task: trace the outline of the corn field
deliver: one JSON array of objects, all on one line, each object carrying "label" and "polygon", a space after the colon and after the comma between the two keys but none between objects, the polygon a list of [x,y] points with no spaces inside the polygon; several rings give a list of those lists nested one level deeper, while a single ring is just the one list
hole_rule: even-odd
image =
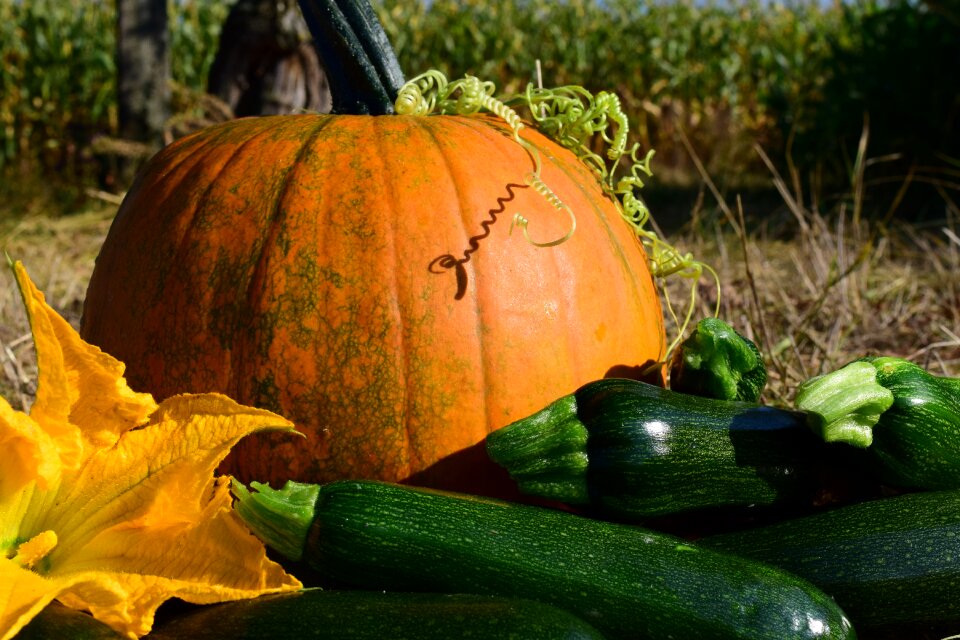
[{"label": "corn field", "polygon": [[[82,172],[78,164],[89,159],[91,142],[99,135],[110,135],[116,131],[115,6],[109,0],[0,0],[0,167],[19,161],[79,176]],[[172,80],[184,104],[183,93],[203,90],[206,76],[215,54],[221,25],[228,11],[228,5],[214,0],[187,0],[171,4]]]},{"label": "corn field", "polygon": [[[855,172],[857,145],[864,123],[869,123],[873,155],[903,160],[877,179],[894,182],[904,176],[951,190],[957,187],[959,88],[943,74],[960,66],[960,15],[948,2],[905,0],[858,0],[833,4],[811,1],[724,3],[645,0],[375,0],[375,6],[408,77],[434,67],[455,78],[468,73],[496,82],[501,95],[521,90],[532,81],[554,86],[576,83],[594,91],[613,90],[620,96],[642,147],[657,149],[658,182],[684,182],[697,177],[685,143],[692,144],[707,171],[721,183],[743,183],[768,173],[752,147],[757,143],[781,166],[788,164],[810,185],[845,183]],[[95,140],[116,132],[114,37],[114,4],[105,0],[0,0],[0,167],[18,165],[66,176],[88,177]],[[198,107],[229,3],[216,0],[170,0],[173,74],[178,119]]]}]

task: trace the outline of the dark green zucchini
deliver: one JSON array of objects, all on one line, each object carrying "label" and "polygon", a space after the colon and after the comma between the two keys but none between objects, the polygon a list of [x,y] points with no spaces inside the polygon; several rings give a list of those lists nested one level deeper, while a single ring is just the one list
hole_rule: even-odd
[{"label": "dark green zucchini", "polygon": [[832,476],[853,475],[859,455],[849,447],[827,445],[812,432],[807,414],[748,403],[724,401],[683,394],[633,380],[603,379],[587,384],[536,413],[487,435],[487,451],[492,460],[506,468],[523,493],[577,505],[587,505],[604,516],[635,521],[650,517],[715,507],[809,506],[824,499],[827,488],[841,485]]},{"label": "dark green zucchini", "polygon": [[859,628],[960,620],[960,490],[908,494],[846,506],[806,517],[749,530],[704,538],[698,543],[713,549],[738,554],[772,564],[811,581],[835,599]]},{"label": "dark green zucchini", "polygon": [[464,594],[452,595],[425,593],[388,593],[372,591],[335,591],[308,589],[302,591],[202,607],[183,613],[160,625],[147,637],[152,640],[272,640],[280,639],[353,640],[447,640],[456,638],[534,640],[604,640],[600,632],[568,612],[536,601]]},{"label": "dark green zucchini", "polygon": [[122,640],[127,637],[119,633],[104,623],[97,620],[88,613],[67,607],[57,602],[52,602],[36,616],[15,636],[15,640],[53,640],[57,639],[72,640]]},{"label": "dark green zucchini", "polygon": [[[957,379],[933,375],[914,363],[895,357],[873,357],[856,361],[834,372],[808,381],[801,385],[796,402],[798,407],[823,414],[826,431],[837,429],[833,440],[867,448],[873,458],[878,475],[887,483],[899,487],[932,490],[960,488],[960,383]],[[856,376],[870,377],[879,393],[886,394],[886,402],[877,405],[868,393],[863,403],[851,387],[867,388],[849,381]],[[849,406],[840,409],[833,407],[824,398],[842,398]],[[838,428],[834,425],[854,423],[856,427]]]},{"label": "dark green zucchini", "polygon": [[[339,481],[318,488],[314,522],[306,533],[296,521],[291,526],[305,536],[302,558],[322,575],[341,585],[370,589],[472,593],[536,599],[567,610],[613,638],[777,639],[854,637],[849,621],[831,599],[805,581],[760,563],[703,549],[675,537],[627,525],[605,522],[551,509],[371,481]],[[275,506],[286,491],[255,485],[256,494],[238,488],[237,498],[248,505],[246,512],[258,509],[258,494],[268,493],[272,504],[261,516],[268,519],[283,518]],[[283,527],[282,520],[266,530],[265,541],[270,545],[269,532]],[[250,526],[260,535],[255,519]],[[302,491],[289,491],[302,498]]]},{"label": "dark green zucchini", "polygon": [[767,381],[767,372],[763,357],[755,343],[741,335],[728,324],[717,318],[705,318],[699,322],[694,330],[676,349],[670,363],[670,388],[677,392],[717,399],[750,402],[758,402]]}]

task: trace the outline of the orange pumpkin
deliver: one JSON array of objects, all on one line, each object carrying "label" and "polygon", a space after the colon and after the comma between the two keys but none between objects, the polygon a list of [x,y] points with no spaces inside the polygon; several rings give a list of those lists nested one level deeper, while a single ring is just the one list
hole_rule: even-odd
[{"label": "orange pumpkin", "polygon": [[306,438],[272,434],[253,436],[238,445],[224,467],[243,480],[323,482],[346,477],[374,478],[496,494],[509,481],[482,453],[486,433],[529,414],[587,381],[609,375],[633,376],[664,357],[665,343],[661,307],[642,247],[586,166],[568,151],[527,127],[522,134],[543,157],[542,178],[577,215],[577,231],[562,245],[539,249],[508,229],[514,211],[528,218],[531,237],[546,240],[565,235],[570,221],[523,181],[531,168],[529,155],[500,119],[485,116],[299,115],[241,119],[201,131],[168,146],[150,161],[126,196],[97,260],[84,307],[82,336],[125,362],[130,385],[162,398],[180,392],[220,391],[242,402],[271,409],[293,420]]}]

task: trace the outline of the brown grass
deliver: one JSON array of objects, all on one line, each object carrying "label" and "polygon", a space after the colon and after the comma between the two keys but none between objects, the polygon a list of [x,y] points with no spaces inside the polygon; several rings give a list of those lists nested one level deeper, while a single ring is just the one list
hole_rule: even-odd
[{"label": "brown grass", "polygon": [[[865,355],[892,355],[908,358],[941,375],[960,375],[960,291],[954,274],[960,273],[960,239],[950,226],[924,231],[902,224],[881,234],[873,234],[866,222],[855,225],[843,215],[830,222],[812,213],[804,217],[807,227],[790,241],[718,231],[713,237],[686,235],[682,245],[718,271],[721,284],[721,316],[758,344],[766,357],[771,379],[764,397],[770,402],[789,403],[798,383]],[[705,278],[701,283],[700,315],[712,312],[717,290]],[[672,299],[679,299],[684,293],[684,282],[669,283]]]},{"label": "brown grass", "polygon": [[[861,355],[882,354],[909,358],[942,375],[960,375],[960,286],[955,279],[960,270],[960,232],[951,221],[923,230],[907,225],[879,225],[856,219],[856,206],[842,207],[826,217],[795,200],[785,189],[783,195],[791,214],[795,237],[786,240],[781,229],[775,238],[762,226],[744,233],[741,209],[721,201],[724,214],[709,226],[694,221],[687,230],[668,238],[681,249],[690,251],[717,271],[721,281],[720,316],[757,342],[767,358],[771,379],[764,398],[771,403],[789,403],[799,381],[833,369]],[[56,218],[35,214],[0,229],[0,244],[12,259],[21,260],[56,310],[78,327],[85,289],[97,254],[116,208],[114,204],[102,203],[78,214]],[[29,406],[35,391],[36,371],[29,331],[12,276],[6,269],[0,279],[0,391],[17,409]],[[705,277],[699,285],[698,318],[711,313],[716,301],[716,287]],[[665,288],[680,311],[688,298],[687,281],[669,281]]]}]

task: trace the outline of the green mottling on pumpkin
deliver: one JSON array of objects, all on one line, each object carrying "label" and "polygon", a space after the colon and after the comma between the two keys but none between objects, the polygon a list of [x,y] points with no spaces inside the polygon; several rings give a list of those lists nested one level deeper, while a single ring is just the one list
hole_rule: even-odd
[{"label": "green mottling on pumpkin", "polygon": [[[270,348],[275,339],[276,321],[276,315],[270,310],[258,309],[254,311],[253,324],[255,328],[252,332],[259,338],[253,346],[255,354],[261,359],[269,361],[270,357]],[[246,329],[243,334],[249,334],[252,330]]]},{"label": "green mottling on pumpkin", "polygon": [[282,405],[280,401],[280,391],[275,381],[274,375],[272,371],[261,371],[261,375],[255,375],[252,379],[252,387],[254,390],[255,405],[259,407],[274,411],[278,411],[282,409]]},{"label": "green mottling on pumpkin", "polygon": [[209,320],[208,327],[210,331],[218,340],[221,349],[225,351],[230,351],[232,347],[232,341],[238,329],[238,319],[242,314],[242,310],[238,309],[238,305],[234,303],[228,303],[212,307],[209,312]]},{"label": "green mottling on pumpkin", "polygon": [[319,272],[320,278],[325,282],[329,283],[337,289],[342,289],[347,285],[348,281],[344,274],[329,266],[321,266]]},{"label": "green mottling on pumpkin", "polygon": [[[316,285],[319,279],[320,269],[317,263],[318,257],[316,249],[312,247],[302,247],[293,258],[292,264],[287,271],[288,275],[308,285]],[[315,298],[316,294],[312,291],[310,287],[306,287],[304,291],[300,292],[309,298]]]},{"label": "green mottling on pumpkin", "polygon": [[224,197],[211,193],[202,198],[202,205],[197,211],[193,218],[190,233],[195,235],[198,231],[209,233],[218,227],[223,225],[222,209],[224,205]]},{"label": "green mottling on pumpkin", "polygon": [[249,322],[249,314],[247,294],[256,265],[256,252],[239,257],[219,246],[213,269],[208,272],[206,279],[207,291],[211,292],[212,303],[208,316],[208,329],[218,340],[221,349],[228,351],[232,350],[236,336],[245,323]]},{"label": "green mottling on pumpkin", "polygon": [[[440,252],[462,250],[461,245],[437,247],[435,239],[465,215],[429,188],[438,181],[449,180],[471,205],[503,193],[498,171],[507,160],[498,143],[510,131],[489,117],[470,119],[475,131],[450,120],[390,116],[374,123],[349,117],[292,116],[268,124],[233,125],[216,142],[223,146],[181,170],[156,215],[150,196],[168,188],[161,177],[164,167],[153,167],[153,188],[130,198],[126,237],[112,231],[114,246],[142,246],[155,255],[142,261],[135,250],[127,249],[125,260],[138,260],[136,286],[127,277],[101,289],[96,312],[108,308],[116,327],[126,310],[103,302],[103,293],[125,287],[139,314],[158,319],[149,323],[130,370],[155,387],[207,385],[211,379],[296,422],[307,439],[262,439],[240,444],[244,473],[267,481],[296,476],[322,482],[352,474],[399,480],[464,446],[473,445],[490,426],[482,367],[525,383],[505,349],[523,360],[525,335],[502,335],[496,319],[461,313],[470,301],[453,301],[449,280],[426,272],[426,262]],[[425,125],[443,141],[440,163],[417,162]],[[483,171],[450,156],[476,150],[505,157]],[[158,288],[158,278],[144,276],[153,262],[170,274],[157,305],[145,304]],[[498,270],[484,271],[478,258],[471,276],[503,285]],[[122,272],[123,260],[103,261],[100,278]],[[237,346],[229,354],[220,353],[228,332]],[[525,162],[509,168],[521,181],[528,167]],[[164,237],[163,229],[183,228],[183,238]],[[462,324],[463,338],[448,329],[452,321]],[[611,333],[625,321],[609,319]],[[255,138],[235,160],[236,148]],[[603,313],[618,314],[620,305],[610,305]],[[507,269],[515,269],[506,253],[501,257]],[[643,326],[637,339],[651,341]],[[202,223],[192,224],[195,210]]]},{"label": "green mottling on pumpkin", "polygon": [[289,253],[293,243],[293,236],[288,225],[284,219],[278,222],[277,232],[275,238],[275,244],[279,247],[282,254],[285,258]]},{"label": "green mottling on pumpkin", "polygon": [[[308,326],[307,321],[291,326],[289,336],[291,343],[295,346],[301,349],[309,349],[315,340],[316,328]],[[299,297],[295,296],[292,299],[292,304],[309,311],[308,303]]]}]

